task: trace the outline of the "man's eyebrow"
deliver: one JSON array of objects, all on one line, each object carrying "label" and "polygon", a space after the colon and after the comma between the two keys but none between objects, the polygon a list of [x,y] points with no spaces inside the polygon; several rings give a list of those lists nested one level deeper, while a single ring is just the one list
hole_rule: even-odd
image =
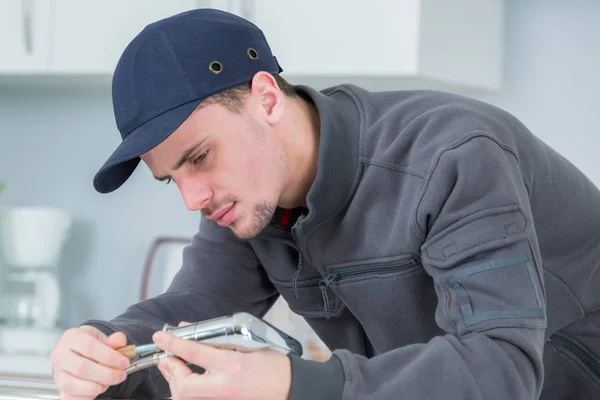
[{"label": "man's eyebrow", "polygon": [[[203,138],[198,141],[192,145],[186,150],[182,154],[178,161],[172,169],[175,170],[179,169],[189,158],[206,140],[206,138]],[[154,176],[155,179],[159,181],[164,181],[172,178],[169,176],[160,177]]]}]

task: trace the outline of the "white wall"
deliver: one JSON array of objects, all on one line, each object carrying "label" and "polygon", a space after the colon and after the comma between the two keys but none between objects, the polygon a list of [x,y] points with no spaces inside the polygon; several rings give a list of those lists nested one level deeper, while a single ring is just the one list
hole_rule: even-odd
[{"label": "white wall", "polygon": [[479,98],[503,107],[524,121],[533,132],[568,158],[588,175],[596,184],[600,185],[600,58],[600,2],[596,0],[575,0],[571,1],[551,0],[508,0],[507,5],[507,40],[504,89],[498,94],[474,94]]},{"label": "white wall", "polygon": [[[111,318],[137,299],[144,258],[153,237],[166,234],[191,236],[196,228],[199,215],[186,211],[174,186],[162,187],[151,178],[146,168],[138,168],[132,179],[118,191],[109,195],[100,195],[94,192],[91,182],[94,173],[119,141],[114,123],[108,90],[0,88],[0,180],[5,179],[9,185],[0,199],[0,206],[27,204],[60,206],[71,210],[77,218],[74,238],[67,245],[63,267],[64,287],[69,300],[64,304],[63,315],[67,324],[72,325],[88,318]],[[523,120],[534,133],[565,155],[600,186],[600,168],[597,160],[600,147],[600,75],[600,2],[581,0],[507,0],[507,37],[505,89],[498,93],[465,92],[504,108]]]}]

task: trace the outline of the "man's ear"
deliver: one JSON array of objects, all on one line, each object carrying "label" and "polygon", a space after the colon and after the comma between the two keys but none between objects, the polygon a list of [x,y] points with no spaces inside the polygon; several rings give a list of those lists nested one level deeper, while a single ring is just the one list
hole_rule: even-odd
[{"label": "man's ear", "polygon": [[283,117],[284,107],[284,96],[272,74],[262,71],[255,74],[252,80],[250,92],[250,96],[256,99],[264,114],[265,118],[269,124],[275,124]]}]

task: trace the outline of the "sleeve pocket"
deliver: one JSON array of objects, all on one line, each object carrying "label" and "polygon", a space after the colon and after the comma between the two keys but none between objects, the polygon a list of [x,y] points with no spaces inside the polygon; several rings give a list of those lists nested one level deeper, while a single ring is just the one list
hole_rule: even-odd
[{"label": "sleeve pocket", "polygon": [[[503,257],[470,266],[460,270],[446,281],[454,291],[466,327],[486,321],[496,319],[513,319],[512,325],[524,325],[524,320],[529,321],[529,325],[536,327],[545,327],[545,317],[543,296],[534,264],[526,254],[514,256]],[[516,323],[513,321],[519,319],[520,323]]]},{"label": "sleeve pocket", "polygon": [[432,237],[424,247],[430,262],[441,268],[451,266],[458,260],[472,255],[508,244],[519,238],[527,235],[528,224],[521,210],[515,206],[506,206],[499,208],[481,211],[472,215],[449,227]]}]

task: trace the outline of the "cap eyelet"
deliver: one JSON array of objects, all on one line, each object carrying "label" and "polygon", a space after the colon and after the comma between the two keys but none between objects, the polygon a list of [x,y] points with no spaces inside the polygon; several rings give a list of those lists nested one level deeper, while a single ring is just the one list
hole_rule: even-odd
[{"label": "cap eyelet", "polygon": [[252,59],[255,60],[259,58],[259,56],[256,50],[252,48],[248,48],[247,51],[248,56]]},{"label": "cap eyelet", "polygon": [[210,63],[209,67],[210,71],[216,74],[222,73],[223,67],[221,63],[217,61],[214,61]]}]

